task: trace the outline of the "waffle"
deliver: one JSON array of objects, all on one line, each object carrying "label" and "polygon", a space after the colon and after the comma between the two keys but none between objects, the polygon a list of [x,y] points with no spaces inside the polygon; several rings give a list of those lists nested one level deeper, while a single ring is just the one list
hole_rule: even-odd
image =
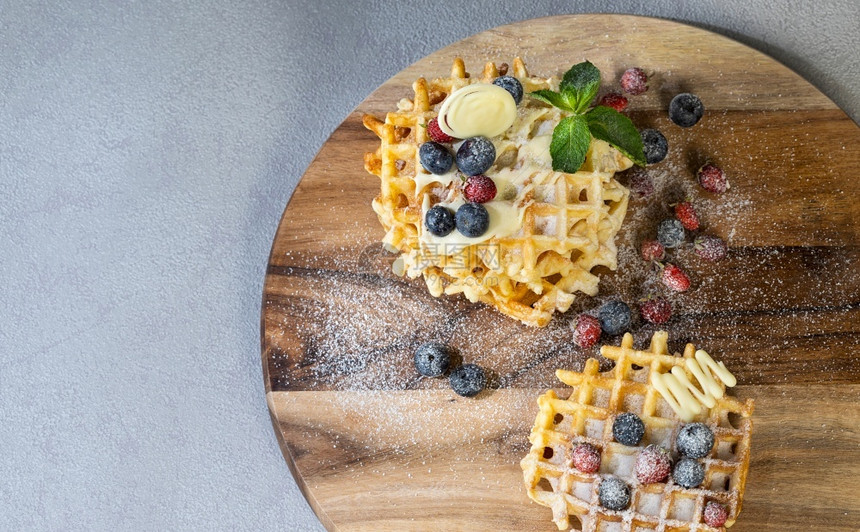
[{"label": "waffle", "polygon": [[[605,142],[593,139],[582,168],[574,174],[553,171],[545,162],[553,127],[564,117],[561,111],[526,96],[519,105],[517,119],[505,133],[492,139],[498,158],[487,174],[497,182],[498,197],[486,205],[490,213],[491,237],[480,241],[453,236],[435,240],[423,226],[424,213],[434,204],[463,202],[460,179],[440,178],[424,171],[418,156],[418,147],[429,139],[425,124],[435,117],[446,95],[473,82],[490,82],[501,73],[494,63],[488,63],[479,77],[467,74],[462,59],[455,59],[450,77],[428,81],[420,77],[413,85],[414,98],[400,100],[397,111],[388,113],[384,121],[365,114],[363,124],[381,139],[379,149],[365,155],[365,169],[381,178],[381,189],[372,206],[386,232],[383,242],[388,249],[399,254],[394,270],[411,278],[423,277],[432,295],[463,293],[472,302],[483,302],[531,326],[546,326],[555,311],[564,312],[569,308],[577,291],[594,296],[598,289],[598,278],[592,271],[597,265],[615,270],[617,253],[614,240],[626,213],[629,191],[614,179],[615,172],[631,167],[632,162]],[[515,59],[509,74],[519,79],[526,93],[540,89],[558,89],[558,79],[530,77],[521,59]],[[493,223],[506,224],[504,231],[494,231]]]},{"label": "waffle", "polygon": [[[727,396],[717,399],[714,408],[706,408],[693,420],[707,424],[714,434],[715,442],[709,455],[700,460],[705,470],[705,480],[698,488],[687,489],[675,484],[671,477],[665,483],[639,484],[632,473],[637,453],[648,444],[662,445],[676,456],[674,441],[683,423],[651,384],[651,372],[664,372],[694,356],[694,345],[687,344],[683,357],[669,355],[667,347],[667,332],[654,333],[648,352],[634,350],[632,335],[625,334],[620,347],[603,346],[600,353],[616,363],[612,370],[599,374],[597,360],[589,358],[582,373],[558,370],[557,377],[572,388],[568,399],[562,399],[552,389],[538,398],[540,410],[529,439],[532,445],[529,453],[521,462],[528,495],[534,502],[552,508],[553,520],[561,531],[571,527],[570,516],[576,516],[583,531],[612,530],[634,532],[656,530],[689,531],[721,531],[703,523],[702,514],[707,501],[722,503],[728,510],[727,528],[734,523],[740,511],[750,456],[752,400],[742,402]],[[630,447],[613,441],[612,424],[616,413],[635,412],[645,424],[646,432],[640,446]],[[599,480],[615,475],[630,485],[631,501],[627,510],[615,511],[604,508],[597,497]],[[573,446],[583,442],[593,444],[601,453],[601,467],[595,474],[582,473],[569,464]]]}]

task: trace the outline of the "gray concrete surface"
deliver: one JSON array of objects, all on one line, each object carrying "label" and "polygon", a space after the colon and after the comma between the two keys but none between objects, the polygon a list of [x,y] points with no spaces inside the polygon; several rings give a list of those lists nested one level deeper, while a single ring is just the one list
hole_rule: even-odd
[{"label": "gray concrete surface", "polygon": [[857,120],[860,115],[860,5],[854,0],[772,2],[765,0],[686,2],[677,1],[483,2],[366,2],[267,1],[23,2],[0,0],[0,318],[0,530],[321,530],[320,525],[298,491],[281,456],[266,412],[259,360],[259,306],[264,267],[278,219],[301,174],[327,136],[359,101],[398,70],[440,47],[496,25],[550,14],[576,12],[629,12],[686,21],[731,36],[781,60],[812,81]]}]

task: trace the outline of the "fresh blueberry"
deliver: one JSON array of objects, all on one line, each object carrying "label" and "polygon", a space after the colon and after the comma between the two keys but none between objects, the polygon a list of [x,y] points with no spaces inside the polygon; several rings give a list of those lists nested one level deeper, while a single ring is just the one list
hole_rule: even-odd
[{"label": "fresh blueberry", "polygon": [[429,172],[439,175],[444,174],[449,171],[453,163],[454,159],[450,152],[441,144],[434,142],[424,142],[419,149],[419,156],[421,165]]},{"label": "fresh blueberry", "polygon": [[676,463],[672,475],[675,483],[685,488],[694,488],[700,485],[704,479],[704,469],[702,465],[695,460],[690,458],[683,458]]},{"label": "fresh blueberry", "polygon": [[496,157],[496,151],[494,145],[488,138],[481,136],[466,139],[459,148],[456,155],[456,160],[459,170],[467,176],[482,174],[488,170],[494,162]]},{"label": "fresh blueberry", "polygon": [[514,99],[517,105],[521,102],[523,94],[523,88],[520,82],[515,77],[505,75],[507,76],[500,76],[493,81],[493,84],[502,88],[509,92]]},{"label": "fresh blueberry", "polygon": [[622,333],[629,327],[631,320],[631,311],[628,305],[621,301],[614,300],[606,303],[599,309],[598,316],[602,330],[609,335],[617,335]]},{"label": "fresh blueberry", "polygon": [[714,444],[714,434],[704,423],[693,423],[686,425],[680,430],[676,440],[676,447],[679,453],[691,458],[702,458],[708,455]]},{"label": "fresh blueberry", "polygon": [[682,93],[675,96],[671,101],[669,107],[669,116],[672,121],[679,126],[687,128],[693,126],[702,118],[704,111],[704,107],[700,99],[695,95],[688,93]]},{"label": "fresh blueberry", "polygon": [[483,369],[474,364],[465,364],[453,370],[449,378],[450,385],[454,392],[465,397],[472,397],[478,394],[486,386],[487,380]]},{"label": "fresh blueberry", "polygon": [[414,363],[417,370],[421,375],[429,377],[435,377],[443,375],[449,367],[451,359],[450,350],[443,344],[430,342],[422,345],[414,352]]},{"label": "fresh blueberry", "polygon": [[664,135],[659,131],[655,129],[643,129],[640,134],[643,144],[645,157],[647,164],[653,164],[661,162],[667,156],[668,150],[668,143]]},{"label": "fresh blueberry", "polygon": [[665,248],[677,248],[684,240],[685,234],[683,224],[678,220],[674,218],[664,220],[658,225],[657,234],[657,240]]},{"label": "fresh blueberry", "polygon": [[453,212],[449,209],[441,205],[436,205],[427,211],[425,218],[425,227],[434,235],[443,237],[449,234],[455,227],[455,217]]},{"label": "fresh blueberry", "polygon": [[617,416],[614,421],[612,429],[615,440],[624,445],[631,446],[637,446],[641,441],[645,432],[645,426],[641,419],[635,414],[629,412],[625,412]]},{"label": "fresh blueberry", "polygon": [[486,208],[482,205],[478,203],[464,203],[457,211],[455,216],[456,226],[459,232],[468,237],[479,237],[485,233],[489,226],[489,214]]},{"label": "fresh blueberry", "polygon": [[607,477],[600,482],[599,489],[599,500],[602,506],[608,509],[618,511],[626,509],[630,503],[630,488],[625,482],[618,478],[614,477]]}]

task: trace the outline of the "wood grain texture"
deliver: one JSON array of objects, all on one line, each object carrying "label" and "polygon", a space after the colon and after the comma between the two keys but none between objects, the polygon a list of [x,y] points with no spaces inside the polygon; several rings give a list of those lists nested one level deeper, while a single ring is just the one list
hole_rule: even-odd
[{"label": "wood grain texture", "polygon": [[[733,530],[850,530],[860,522],[856,494],[860,488],[860,258],[860,128],[815,88],[779,63],[743,45],[707,31],[667,21],[619,15],[581,15],[532,20],[490,30],[440,50],[404,70],[368,97],[326,141],[291,198],[275,236],[265,281],[262,311],[262,359],[269,408],[282,449],[297,482],[329,530],[554,530],[550,511],[527,500],[518,463],[526,451],[538,393],[558,385],[553,372],[558,367],[578,369],[594,351],[585,352],[571,344],[570,317],[615,296],[632,303],[660,289],[653,272],[636,256],[637,242],[652,237],[657,220],[670,215],[670,202],[688,196],[699,206],[704,233],[720,235],[731,244],[728,259],[716,264],[704,263],[686,248],[675,259],[692,273],[693,287],[685,295],[670,295],[676,314],[667,326],[671,347],[680,350],[687,341],[706,348],[727,364],[739,378],[738,395],[757,399],[752,464],[742,513]],[[486,60],[509,61],[519,54],[535,74],[552,75],[587,57],[600,68],[609,87],[627,66],[640,66],[653,74],[649,92],[634,99],[629,114],[638,127],[658,127],[670,140],[670,158],[650,169],[659,185],[656,200],[633,200],[619,240],[619,270],[602,275],[600,296],[578,298],[571,310],[542,329],[531,329],[460,297],[432,298],[421,281],[403,280],[390,273],[391,258],[378,243],[384,233],[369,205],[380,183],[363,169],[362,156],[378,143],[361,125],[362,112],[384,115],[401,98],[411,96],[410,83],[419,76],[447,76],[452,58],[463,57],[469,71],[479,71]],[[454,396],[444,380],[417,378],[410,360],[415,347],[433,339],[455,346],[463,358],[488,368],[492,389],[469,401]],[[706,117],[692,129],[671,125],[664,113],[672,94],[693,91],[706,103]],[[732,188],[720,197],[701,192],[691,175],[706,160],[725,168]],[[654,328],[637,322],[633,331],[639,345],[646,343]]]}]

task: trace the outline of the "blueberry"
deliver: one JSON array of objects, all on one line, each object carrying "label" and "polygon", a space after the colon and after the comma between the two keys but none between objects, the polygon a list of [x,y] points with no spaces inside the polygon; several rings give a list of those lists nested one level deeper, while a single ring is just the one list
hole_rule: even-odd
[{"label": "blueberry", "polygon": [[643,129],[640,134],[643,144],[645,157],[647,164],[653,164],[661,162],[667,156],[668,150],[668,143],[664,135],[659,131],[655,129]]},{"label": "blueberry", "polygon": [[478,203],[465,203],[459,207],[455,215],[456,227],[459,232],[468,237],[478,237],[484,234],[487,230],[489,226],[489,214],[485,207]]},{"label": "blueberry", "polygon": [[465,397],[472,397],[478,394],[485,387],[487,382],[485,374],[482,368],[474,364],[465,364],[455,369],[451,374],[449,378],[450,385],[454,392]]},{"label": "blueberry", "polygon": [[491,167],[495,160],[496,156],[495,148],[491,141],[485,137],[481,136],[466,139],[459,148],[456,155],[456,160],[459,170],[466,175],[470,176],[484,173]]},{"label": "blueberry", "polygon": [[453,212],[449,209],[441,205],[436,205],[427,211],[425,218],[425,226],[433,235],[442,237],[448,235],[455,227],[455,217]]},{"label": "blueberry", "polygon": [[421,375],[429,377],[435,377],[443,375],[449,367],[451,359],[450,350],[443,344],[430,342],[422,345],[414,352],[414,362],[416,369]]},{"label": "blueberry", "polygon": [[702,465],[695,460],[690,458],[683,458],[676,463],[672,475],[675,483],[685,488],[693,488],[698,486],[704,481],[704,469]]},{"label": "blueberry", "polygon": [[635,446],[639,444],[643,437],[645,432],[645,426],[641,419],[635,414],[629,412],[625,412],[617,416],[614,421],[612,429],[615,440],[627,446]]},{"label": "blueberry", "polygon": [[602,330],[609,335],[617,335],[622,333],[629,327],[631,320],[631,312],[629,306],[623,302],[615,300],[606,303],[599,309],[598,316]]},{"label": "blueberry", "polygon": [[629,505],[631,496],[629,487],[625,482],[618,478],[614,477],[607,477],[602,480],[599,485],[599,500],[602,506],[608,509],[618,511],[626,509]]},{"label": "blueberry", "polygon": [[521,102],[523,94],[523,88],[520,82],[515,77],[506,75],[496,78],[492,83],[502,88],[509,92],[514,99],[517,105]]},{"label": "blueberry", "polygon": [[419,154],[420,162],[424,169],[434,174],[441,175],[449,171],[453,163],[454,159],[450,152],[441,144],[434,142],[424,142],[419,149]]},{"label": "blueberry", "polygon": [[714,434],[704,423],[694,423],[683,426],[676,439],[676,447],[679,453],[691,458],[702,458],[708,455],[714,444]]},{"label": "blueberry", "polygon": [[675,96],[671,101],[669,107],[669,116],[672,121],[679,126],[687,128],[693,126],[702,118],[704,111],[704,107],[700,99],[695,95],[688,93],[682,93]]},{"label": "blueberry", "polygon": [[674,218],[664,220],[658,225],[657,234],[657,240],[665,248],[677,248],[684,240],[685,235],[684,228],[681,222]]}]

